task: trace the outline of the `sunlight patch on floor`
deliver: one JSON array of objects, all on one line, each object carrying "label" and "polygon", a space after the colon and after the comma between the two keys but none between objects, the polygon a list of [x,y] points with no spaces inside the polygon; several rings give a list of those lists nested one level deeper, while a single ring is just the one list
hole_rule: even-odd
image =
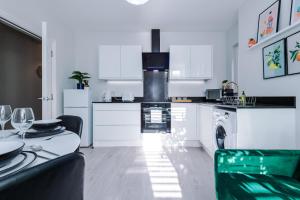
[{"label": "sunlight patch on floor", "polygon": [[143,141],[143,151],[145,158],[152,189],[154,198],[175,199],[182,199],[182,191],[178,177],[177,171],[176,170],[167,155],[163,147],[162,138],[157,134],[150,134],[144,136]]}]

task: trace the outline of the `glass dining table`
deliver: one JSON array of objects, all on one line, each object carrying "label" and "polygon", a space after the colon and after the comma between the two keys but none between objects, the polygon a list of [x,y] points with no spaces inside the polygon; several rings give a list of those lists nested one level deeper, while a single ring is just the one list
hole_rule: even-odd
[{"label": "glass dining table", "polygon": [[34,138],[25,138],[24,140],[18,135],[17,135],[15,130],[6,130],[4,131],[0,131],[0,141],[23,141],[25,144],[23,151],[31,151],[36,153],[37,157],[27,168],[33,167],[53,159],[75,152],[79,148],[80,142],[80,137],[76,134],[72,132],[68,131],[64,131],[64,132],[56,135],[44,137]]}]

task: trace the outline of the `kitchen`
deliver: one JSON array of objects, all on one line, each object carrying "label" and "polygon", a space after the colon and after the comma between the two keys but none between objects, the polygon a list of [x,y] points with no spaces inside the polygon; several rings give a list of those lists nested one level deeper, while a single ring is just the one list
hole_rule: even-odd
[{"label": "kitchen", "polygon": [[[255,151],[255,155],[270,155],[268,151],[285,150],[290,151],[299,149],[299,92],[296,87],[299,75],[289,76],[287,68],[284,75],[270,79],[264,68],[262,53],[269,46],[281,39],[289,37],[300,30],[298,24],[290,25],[290,8],[294,1],[256,0],[252,2],[232,0],[221,6],[217,1],[193,0],[188,4],[175,0],[173,9],[167,5],[170,1],[164,3],[153,0],[141,5],[133,5],[124,0],[111,2],[104,1],[84,3],[75,1],[65,16],[64,9],[68,2],[38,3],[35,7],[50,8],[63,20],[63,24],[56,24],[50,14],[39,13],[28,17],[34,23],[21,26],[33,31],[40,28],[36,25],[43,19],[49,30],[46,35],[49,52],[46,56],[48,65],[52,67],[52,96],[47,101],[51,103],[51,114],[46,118],[53,119],[60,115],[77,116],[83,120],[80,150],[85,156],[86,167],[85,171],[84,198],[89,199],[199,199],[215,199],[220,194],[218,170],[226,174],[225,163],[233,164],[240,162]],[[249,47],[251,41],[258,40],[258,18],[265,9],[277,5],[281,9],[278,31],[265,40],[255,41],[254,46]],[[14,3],[5,5],[0,15],[12,20],[7,13],[14,13],[19,18],[30,11],[29,7],[23,11],[11,9]],[[78,80],[78,73],[86,77],[87,81]],[[90,12],[81,11],[85,4]],[[239,170],[252,171],[251,167]],[[268,156],[261,156],[261,163]],[[284,163],[290,163],[287,156]],[[228,182],[227,186],[237,185]],[[157,8],[157,16],[153,13]],[[81,16],[76,14],[82,12]]]},{"label": "kitchen", "polygon": [[[200,87],[213,78],[213,62],[214,48],[210,45],[193,45],[189,46],[177,45],[170,46],[170,52],[160,52],[161,33],[159,29],[153,29],[151,33],[151,41],[152,53],[142,53],[142,47],[137,45],[99,45],[99,79],[115,85],[132,84],[143,84],[143,97],[136,97],[125,90],[121,96],[111,96],[114,91],[105,91],[103,99],[93,102],[92,130],[93,139],[85,146],[141,146],[143,142],[143,135],[150,133],[170,133],[177,138],[171,144],[200,147],[202,142],[212,158],[216,149],[221,147],[214,144],[216,139],[216,125],[220,119],[216,116],[217,108],[222,109],[222,99],[224,103],[224,110],[231,109],[233,116],[234,130],[223,133],[223,143],[231,144],[230,148],[271,148],[276,149],[295,148],[296,137],[295,130],[289,127],[295,127],[295,97],[252,97],[256,100],[246,97],[250,102],[245,106],[233,106],[238,102],[226,102],[226,97],[237,95],[239,88],[230,82],[223,85],[234,89],[220,90],[206,90],[206,98],[202,96],[194,97],[181,97],[172,96],[171,84],[180,85],[196,85]],[[267,117],[257,120],[266,125],[264,132],[250,117],[249,122],[242,120],[237,120],[236,111],[238,107],[238,117],[247,120],[251,115],[254,119],[263,114]],[[239,127],[239,132],[244,133],[244,137],[240,137],[237,145],[237,139],[225,139],[225,134],[230,138],[229,132],[238,133],[235,127]],[[277,120],[289,119],[281,125],[274,126],[272,116],[276,116]],[[80,91],[74,93],[72,97],[65,96],[65,99],[69,99],[73,102],[74,97],[78,98]],[[247,134],[243,127],[258,127],[258,130],[253,129]],[[259,143],[255,142],[260,134],[260,138],[267,138]],[[283,137],[281,130],[291,130],[284,135],[289,137]],[[269,132],[273,133],[274,141],[270,141]],[[241,108],[248,110],[243,116]],[[64,110],[66,114],[74,114],[73,112]],[[262,112],[262,108],[267,108],[266,113]],[[288,138],[285,142],[281,138]],[[223,96],[224,91],[229,91]],[[286,111],[286,115],[281,114]],[[208,132],[207,136],[203,135]],[[253,107],[254,111],[250,111]]]}]

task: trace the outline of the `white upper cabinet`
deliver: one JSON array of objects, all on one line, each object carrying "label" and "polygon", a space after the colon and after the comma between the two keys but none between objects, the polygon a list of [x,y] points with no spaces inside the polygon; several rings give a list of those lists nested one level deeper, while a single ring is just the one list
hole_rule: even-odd
[{"label": "white upper cabinet", "polygon": [[138,79],[136,80],[142,79],[142,72],[143,74],[142,65],[142,47],[140,46],[122,46],[121,49],[121,77],[125,79]]},{"label": "white upper cabinet", "polygon": [[120,78],[121,73],[120,71],[121,67],[121,63],[120,46],[100,46],[99,49],[99,78],[102,79],[116,79]]},{"label": "white upper cabinet", "polygon": [[213,59],[213,50],[212,46],[208,45],[201,45],[197,46],[170,46],[170,80],[201,80],[212,79]]},{"label": "white upper cabinet", "polygon": [[142,46],[135,46],[131,45],[131,46],[104,45],[99,47],[99,79],[106,80],[142,80]]},{"label": "white upper cabinet", "polygon": [[205,45],[201,46],[191,46],[190,50],[191,60],[190,76],[188,77],[194,78],[212,79],[212,70],[213,62],[212,58],[213,52],[212,46],[208,45]]},{"label": "white upper cabinet", "polygon": [[190,65],[190,47],[188,46],[171,46],[170,49],[170,78],[173,79],[183,79],[188,76]]}]

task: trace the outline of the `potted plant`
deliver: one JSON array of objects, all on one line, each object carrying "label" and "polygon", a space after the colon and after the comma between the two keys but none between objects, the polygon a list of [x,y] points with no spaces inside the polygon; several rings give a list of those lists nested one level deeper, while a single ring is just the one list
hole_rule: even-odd
[{"label": "potted plant", "polygon": [[89,74],[85,72],[75,71],[73,72],[71,77],[68,78],[75,80],[79,81],[78,82],[77,85],[77,89],[84,89],[84,82],[91,78]]}]

